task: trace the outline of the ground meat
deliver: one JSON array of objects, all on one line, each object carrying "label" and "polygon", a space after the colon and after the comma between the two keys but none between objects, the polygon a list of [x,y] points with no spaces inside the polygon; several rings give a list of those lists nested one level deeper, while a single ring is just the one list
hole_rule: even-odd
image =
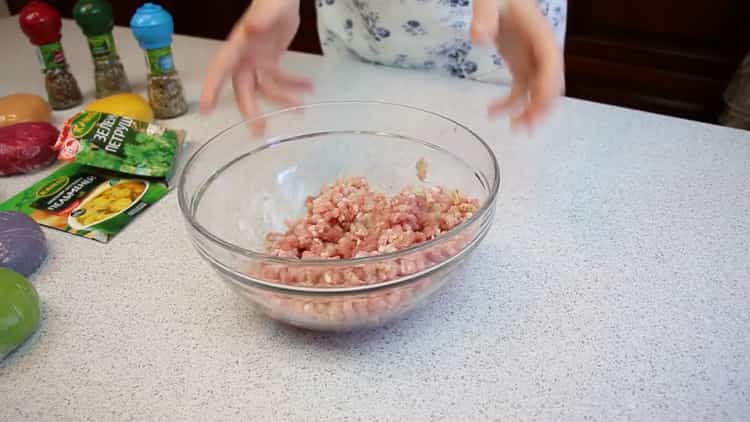
[{"label": "ground meat", "polygon": [[458,225],[476,212],[479,205],[477,199],[470,199],[457,192],[438,187],[429,187],[419,191],[409,188],[392,197],[388,197],[384,194],[371,191],[365,178],[344,178],[333,184],[324,186],[319,196],[306,199],[306,216],[299,220],[287,222],[288,230],[284,233],[270,233],[266,236],[268,252],[279,257],[314,258],[338,258],[347,259],[398,251],[434,238]]},{"label": "ground meat", "polygon": [[425,182],[427,175],[427,165],[426,161],[422,158],[417,161],[416,166],[417,176],[420,181]]},{"label": "ground meat", "polygon": [[[458,191],[437,187],[427,187],[420,189],[406,188],[392,197],[372,191],[364,178],[352,176],[322,187],[320,194],[305,201],[306,214],[302,219],[286,222],[288,228],[284,233],[272,232],[266,235],[268,253],[279,257],[298,258],[301,265],[266,263],[250,271],[251,275],[267,281],[306,287],[348,287],[376,284],[423,271],[459,253],[476,234],[474,228],[450,237],[427,249],[396,258],[347,266],[341,260],[399,251],[435,238],[464,222],[479,209],[479,200],[465,196]],[[286,319],[304,321],[302,325],[344,321],[353,325],[370,322],[408,310],[414,305],[414,297],[422,297],[424,289],[436,289],[444,278],[439,275],[422,279],[417,283],[381,292],[365,294],[356,297],[328,298],[302,298],[272,293],[265,294],[269,313],[284,313]],[[305,259],[331,259],[331,266],[304,266]]]},{"label": "ground meat", "polygon": [[[288,230],[283,233],[272,232],[267,235],[267,251],[274,256],[304,259],[346,259],[370,256],[399,251],[434,238],[462,223],[479,209],[479,200],[468,198],[457,191],[452,191],[439,187],[428,187],[418,190],[407,188],[392,197],[372,191],[364,177],[339,179],[336,183],[323,186],[320,195],[306,199],[306,215],[299,220],[287,222]],[[363,265],[352,268],[323,270],[318,267],[300,269],[268,264],[261,274],[263,278],[288,284],[322,287],[335,287],[362,285],[386,281],[404,275],[420,271],[430,265],[459,251],[449,241],[438,250],[390,261]]]}]

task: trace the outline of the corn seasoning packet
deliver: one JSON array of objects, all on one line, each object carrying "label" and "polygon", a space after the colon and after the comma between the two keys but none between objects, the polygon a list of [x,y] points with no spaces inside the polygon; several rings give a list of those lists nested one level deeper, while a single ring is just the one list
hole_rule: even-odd
[{"label": "corn seasoning packet", "polygon": [[66,121],[54,148],[59,151],[58,158],[64,161],[73,161],[77,163],[130,175],[162,178],[169,181],[174,171],[176,158],[185,136],[185,131],[167,129],[151,123],[134,120],[128,117],[98,112],[82,111]]},{"label": "corn seasoning packet", "polygon": [[0,211],[17,211],[28,215],[39,224],[102,242],[107,242],[116,234],[129,224],[135,217],[168,193],[169,189],[164,179],[152,179],[121,174],[76,163],[69,163],[30,187],[12,197],[0,205]]}]

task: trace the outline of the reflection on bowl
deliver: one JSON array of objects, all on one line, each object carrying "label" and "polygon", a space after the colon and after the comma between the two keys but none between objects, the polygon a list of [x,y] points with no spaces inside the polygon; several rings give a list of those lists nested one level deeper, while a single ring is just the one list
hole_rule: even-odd
[{"label": "reflection on bowl", "polygon": [[131,179],[122,179],[115,183],[107,182],[103,183],[88,195],[83,202],[76,207],[70,214],[68,220],[70,227],[76,230],[85,230],[91,227],[109,220],[126,211],[138,202],[147,190],[149,183],[143,180]]},{"label": "reflection on bowl", "polygon": [[[195,247],[231,288],[272,318],[301,327],[325,330],[347,330],[380,325],[413,310],[451,279],[451,275],[479,244],[491,227],[500,179],[496,158],[485,142],[465,126],[437,114],[407,106],[372,102],[337,102],[316,104],[264,115],[266,130],[264,137],[256,135],[243,122],[220,133],[195,152],[187,164],[179,181],[179,202]],[[302,217],[306,197],[318,194],[322,185],[346,176],[364,176],[374,190],[392,195],[409,185],[417,187],[437,185],[459,190],[465,195],[479,199],[479,209],[464,222],[435,238],[398,251],[349,259],[302,259],[274,256],[265,252],[265,233],[286,231],[284,221]],[[384,275],[369,284],[330,287],[291,285],[288,280],[355,273],[373,271]],[[427,182],[421,181],[414,164],[423,159],[430,165]]]}]

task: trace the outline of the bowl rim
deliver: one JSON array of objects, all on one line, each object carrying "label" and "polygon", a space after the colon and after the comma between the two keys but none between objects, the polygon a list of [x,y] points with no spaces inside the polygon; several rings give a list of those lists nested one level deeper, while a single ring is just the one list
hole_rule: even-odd
[{"label": "bowl rim", "polygon": [[[404,257],[431,248],[456,235],[479,220],[495,205],[499,190],[501,178],[500,168],[495,154],[482,137],[462,123],[436,112],[409,105],[381,101],[359,100],[334,100],[310,103],[281,109],[237,122],[218,132],[192,153],[181,172],[178,184],[178,201],[181,212],[190,226],[204,237],[233,253],[270,263],[294,266],[316,267],[320,266],[333,267],[365,264]],[[225,134],[241,126],[282,114],[320,107],[361,105],[372,105],[399,108],[422,113],[447,121],[461,128],[475,138],[489,155],[496,176],[491,184],[487,198],[480,204],[480,208],[471,217],[444,233],[434,238],[398,251],[369,256],[344,259],[305,259],[286,257],[280,257],[244,248],[219,238],[197,221],[192,212],[193,195],[188,199],[185,191],[186,177],[190,169],[202,152]],[[280,286],[293,287],[284,284],[273,282]],[[333,290],[338,288],[333,287],[326,289]]]}]

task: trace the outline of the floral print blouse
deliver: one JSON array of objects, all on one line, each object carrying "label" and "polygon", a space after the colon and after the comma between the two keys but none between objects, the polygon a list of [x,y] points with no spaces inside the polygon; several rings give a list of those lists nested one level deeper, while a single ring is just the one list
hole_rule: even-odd
[{"label": "floral print blouse", "polygon": [[[469,28],[472,12],[471,0],[316,0],[319,34],[324,54],[358,59],[376,64],[415,69],[443,72],[456,77],[498,83],[508,83],[511,77],[502,59],[492,46],[474,46],[469,40]],[[548,18],[560,45],[564,45],[566,25],[567,0],[536,0],[543,14]]]}]

